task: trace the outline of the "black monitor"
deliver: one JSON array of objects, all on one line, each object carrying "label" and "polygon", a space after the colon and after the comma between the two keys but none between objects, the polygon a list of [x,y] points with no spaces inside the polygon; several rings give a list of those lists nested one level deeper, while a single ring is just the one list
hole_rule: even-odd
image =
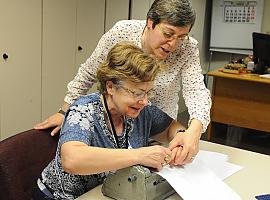
[{"label": "black monitor", "polygon": [[266,70],[267,67],[270,67],[270,35],[266,34],[253,32],[253,36],[252,34],[253,40],[253,50],[254,62],[256,66],[255,69],[255,73],[262,74],[264,74]]}]

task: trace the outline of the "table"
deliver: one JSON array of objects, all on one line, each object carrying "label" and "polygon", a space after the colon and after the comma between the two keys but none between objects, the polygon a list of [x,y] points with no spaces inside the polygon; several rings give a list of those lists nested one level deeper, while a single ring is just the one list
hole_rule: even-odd
[{"label": "table", "polygon": [[254,129],[267,132],[270,132],[270,79],[262,78],[255,74],[234,74],[224,73],[219,70],[215,70],[208,73],[209,76],[213,76],[214,80],[213,84],[212,97],[211,121],[208,128],[208,134],[207,136],[208,140],[211,140],[212,131],[214,127],[215,123],[220,123],[238,126],[240,127]]},{"label": "table", "polygon": [[[210,151],[219,152],[225,154],[229,156],[229,162],[245,167],[243,169],[229,177],[225,179],[225,183],[227,184],[236,192],[242,197],[242,200],[255,200],[255,196],[262,194],[270,193],[270,156],[253,152],[235,148],[205,141],[200,141],[200,149]],[[102,195],[101,190],[101,186],[98,186],[85,194],[76,199],[79,200],[87,200],[91,199],[100,200],[111,200],[111,199]],[[175,195],[170,196],[167,200],[181,200],[178,194],[173,194]],[[209,192],[212,190],[209,188]]]}]

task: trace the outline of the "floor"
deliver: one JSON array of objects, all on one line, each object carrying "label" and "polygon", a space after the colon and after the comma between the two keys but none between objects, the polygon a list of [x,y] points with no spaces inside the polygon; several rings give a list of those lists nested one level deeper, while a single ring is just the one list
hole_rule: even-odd
[{"label": "floor", "polygon": [[[223,124],[219,124],[214,128],[213,132],[213,136],[211,141],[217,143],[235,147],[260,153],[270,155],[270,134],[269,132],[265,132],[249,129],[242,128],[240,127],[230,126]],[[188,114],[187,112],[183,112],[178,115],[178,117],[179,121],[186,125],[187,125],[188,119]],[[206,140],[206,133],[204,133],[201,138],[202,140]]]}]

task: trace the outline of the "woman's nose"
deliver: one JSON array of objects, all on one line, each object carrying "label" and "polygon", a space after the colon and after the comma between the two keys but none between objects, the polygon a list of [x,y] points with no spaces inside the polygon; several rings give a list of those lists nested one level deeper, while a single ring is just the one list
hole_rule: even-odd
[{"label": "woman's nose", "polygon": [[139,100],[139,103],[144,106],[148,105],[148,99],[147,94],[146,94],[143,99]]},{"label": "woman's nose", "polygon": [[173,38],[173,39],[167,42],[168,45],[169,43],[170,49],[174,50],[175,49],[176,49],[177,46],[179,42],[177,38]]}]

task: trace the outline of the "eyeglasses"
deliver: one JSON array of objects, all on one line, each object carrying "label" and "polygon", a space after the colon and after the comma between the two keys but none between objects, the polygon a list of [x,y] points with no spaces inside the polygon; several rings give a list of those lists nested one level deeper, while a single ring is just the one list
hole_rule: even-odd
[{"label": "eyeglasses", "polygon": [[154,90],[150,90],[147,92],[143,90],[139,90],[141,91],[137,90],[138,91],[133,90],[130,89],[122,85],[117,85],[118,88],[122,88],[123,89],[134,97],[138,100],[143,100],[147,94],[147,96],[150,100],[153,96],[153,95],[152,91]]},{"label": "eyeglasses", "polygon": [[164,28],[159,24],[156,25],[156,26],[160,31],[163,35],[166,40],[178,40],[176,41],[181,42],[185,40],[189,40],[189,35],[187,34],[180,35],[176,35],[176,34],[165,30],[165,28]]}]

